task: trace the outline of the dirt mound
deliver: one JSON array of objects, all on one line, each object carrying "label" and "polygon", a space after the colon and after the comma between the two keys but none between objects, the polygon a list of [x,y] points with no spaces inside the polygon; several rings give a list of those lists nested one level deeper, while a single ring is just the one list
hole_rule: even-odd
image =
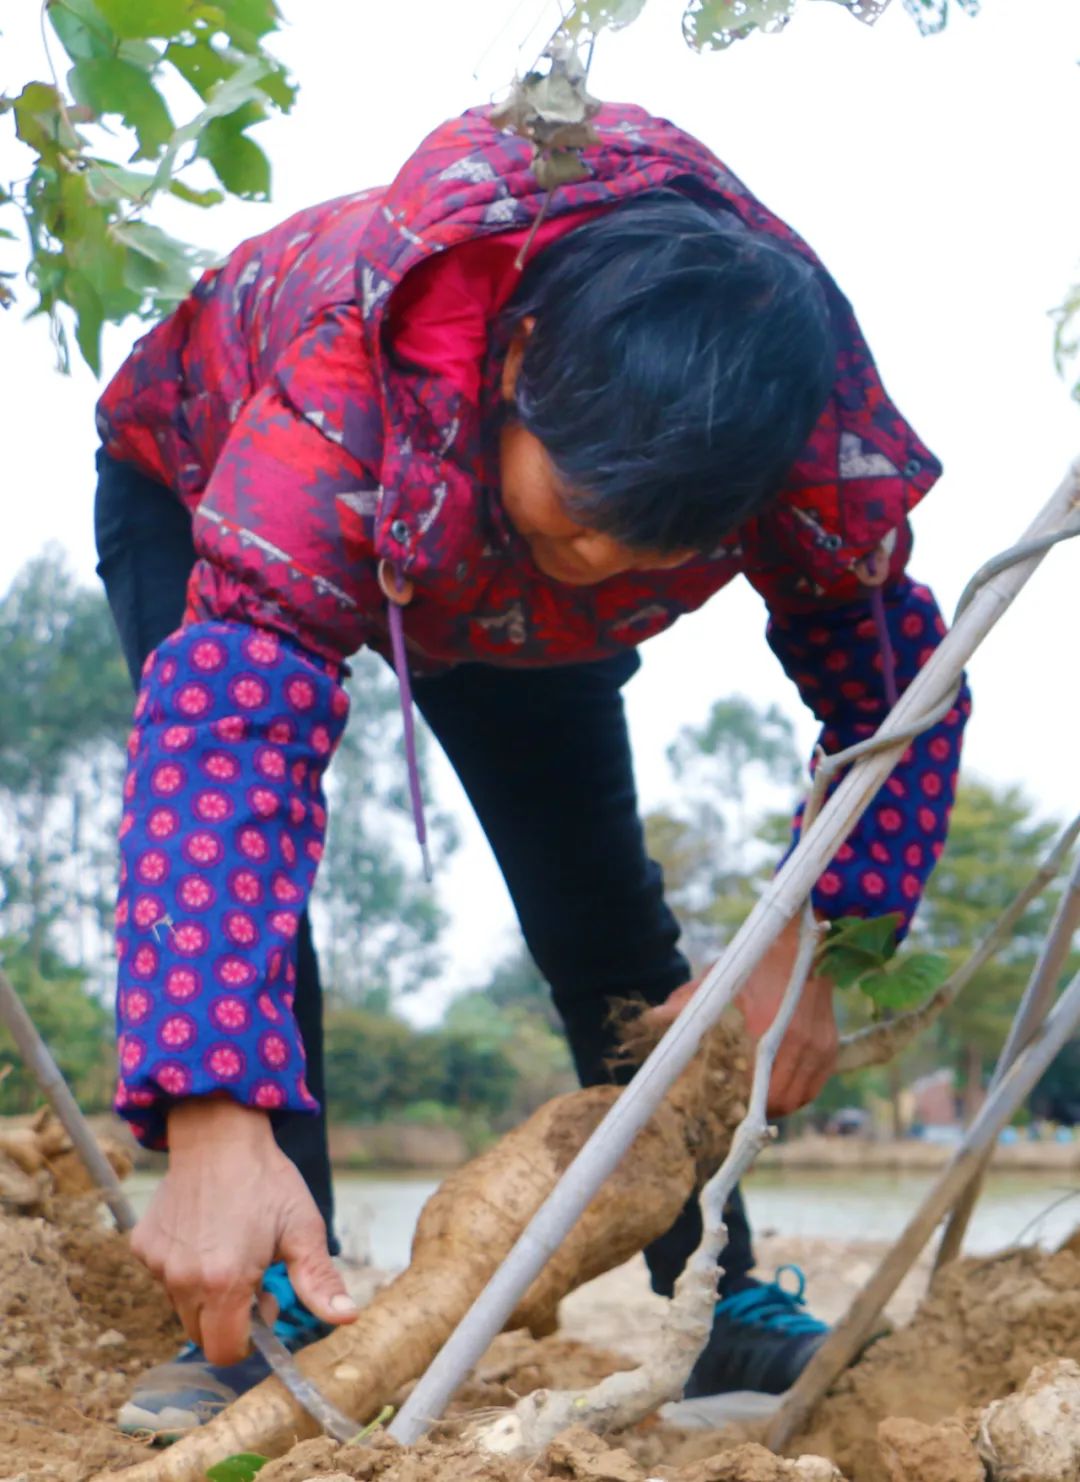
[{"label": "dirt mound", "polygon": [[426,1440],[406,1450],[383,1436],[366,1446],[340,1446],[324,1438],[304,1442],[284,1457],[267,1465],[259,1475],[263,1482],[843,1482],[833,1467],[815,1457],[795,1461],[779,1459],[757,1445],[744,1445],[684,1469],[663,1469],[651,1475],[624,1449],[577,1426],[557,1437],[542,1457],[530,1462],[480,1454],[459,1442]]},{"label": "dirt mound", "polygon": [[1080,1258],[1068,1247],[1054,1253],[1019,1248],[989,1259],[963,1261],[942,1274],[908,1326],[876,1343],[856,1366],[839,1380],[791,1449],[830,1455],[854,1482],[893,1482],[877,1441],[878,1424],[890,1416],[931,1424],[985,1405],[1023,1386],[1034,1367],[1062,1357],[1080,1360]]},{"label": "dirt mound", "polygon": [[[537,1340],[520,1331],[496,1339],[441,1427],[420,1446],[406,1451],[382,1436],[369,1445],[341,1446],[325,1438],[303,1443],[262,1471],[261,1482],[604,1482],[836,1482],[974,1482],[983,1474],[975,1453],[978,1409],[1023,1387],[1033,1367],[1056,1360],[1080,1359],[1080,1245],[1079,1241],[1054,1254],[1018,1249],[992,1259],[963,1262],[945,1273],[908,1326],[876,1343],[824,1402],[786,1460],[770,1456],[746,1433],[682,1433],[654,1421],[602,1440],[580,1429],[565,1433],[534,1463],[480,1455],[461,1441],[462,1420],[505,1406],[538,1388],[580,1388],[632,1364],[628,1356],[556,1334]],[[51,1219],[0,1216],[0,1481],[87,1482],[94,1474],[146,1459],[146,1448],[117,1434],[110,1423],[137,1373],[173,1352],[181,1335],[163,1294],[90,1202],[50,1199]]]},{"label": "dirt mound", "polygon": [[[90,1194],[94,1185],[67,1132],[47,1107],[30,1118],[0,1118],[0,1213],[28,1213],[49,1215],[53,1198]],[[98,1144],[121,1179],[132,1171],[132,1158],[115,1138],[106,1135],[98,1138]]]},{"label": "dirt mound", "polygon": [[132,1257],[123,1238],[103,1226],[99,1209],[92,1201],[52,1201],[53,1220],[0,1217],[0,1478],[26,1475],[75,1482],[108,1465],[121,1465],[145,1455],[143,1448],[123,1440],[108,1423],[126,1397],[132,1376],[175,1350],[181,1333],[162,1290]]}]

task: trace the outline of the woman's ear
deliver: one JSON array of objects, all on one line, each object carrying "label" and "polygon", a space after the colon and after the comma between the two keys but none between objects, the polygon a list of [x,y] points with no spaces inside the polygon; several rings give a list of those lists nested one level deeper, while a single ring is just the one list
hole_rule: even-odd
[{"label": "woman's ear", "polygon": [[501,393],[503,401],[512,403],[527,343],[535,325],[535,316],[530,315],[521,320],[515,328],[505,359],[501,377]]}]

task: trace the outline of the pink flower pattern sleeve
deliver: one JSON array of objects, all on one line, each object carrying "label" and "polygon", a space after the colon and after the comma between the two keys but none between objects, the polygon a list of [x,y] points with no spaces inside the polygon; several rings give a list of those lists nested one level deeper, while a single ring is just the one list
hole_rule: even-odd
[{"label": "pink flower pattern sleeve", "polygon": [[117,909],[119,1082],[116,1106],[146,1145],[164,1146],[167,1108],[176,1099],[224,1092],[249,1107],[311,1110],[317,1107],[305,1084],[303,1047],[292,1013],[295,984],[295,937],[322,852],[326,821],[322,776],[344,728],[349,704],[336,666],[316,660],[271,631],[231,623],[199,622],[172,635],[148,658],[135,711],[121,825],[121,868]]},{"label": "pink flower pattern sleeve", "polygon": [[[905,935],[944,844],[956,789],[963,730],[972,705],[966,682],[946,718],[914,741],[820,879],[812,896],[816,909],[829,920],[851,915],[874,917],[897,913],[901,919],[899,937]],[[887,713],[881,648],[867,601],[799,614],[773,612],[767,638],[807,705],[824,725],[819,740],[827,753],[835,753],[874,734]],[[930,590],[904,577],[885,590],[885,613],[895,658],[897,687],[901,694],[938,645],[947,630]],[[794,819],[793,836],[798,841],[802,815],[801,806]]]}]

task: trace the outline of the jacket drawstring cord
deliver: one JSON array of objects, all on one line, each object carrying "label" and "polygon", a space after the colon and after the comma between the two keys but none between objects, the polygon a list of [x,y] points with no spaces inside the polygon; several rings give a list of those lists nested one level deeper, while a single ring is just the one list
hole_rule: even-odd
[{"label": "jacket drawstring cord", "polygon": [[[428,842],[424,804],[416,746],[414,707],[403,626],[403,607],[411,595],[411,584],[404,580],[396,568],[388,571],[384,562],[379,574],[380,583],[387,598],[387,610],[394,671],[397,679],[404,734],[408,786],[417,841],[420,846],[424,877],[429,884],[434,879]],[[407,593],[403,601],[392,592]],[[393,592],[390,585],[389,577],[393,578]]]}]

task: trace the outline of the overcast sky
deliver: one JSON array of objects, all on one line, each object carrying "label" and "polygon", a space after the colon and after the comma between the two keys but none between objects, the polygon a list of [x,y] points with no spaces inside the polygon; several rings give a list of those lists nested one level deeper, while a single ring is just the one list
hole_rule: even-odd
[{"label": "overcast sky", "polygon": [[[853,302],[894,400],[945,463],[945,476],[917,514],[913,573],[933,586],[947,611],[982,559],[1014,541],[1080,451],[1080,416],[1052,367],[1049,312],[1080,274],[1080,204],[1075,157],[1079,118],[1080,5],[1074,0],[988,0],[978,20],[957,13],[945,35],[922,40],[898,1],[873,30],[830,4],[803,2],[783,35],[750,39],[721,54],[696,56],[680,40],[681,0],[651,0],[639,23],[598,43],[590,86],[598,96],[642,104],[698,135],[813,245]],[[552,12],[535,0],[411,0],[408,5],[289,0],[279,51],[302,85],[293,116],[261,126],[260,137],[275,167],[272,206],[226,205],[206,215],[178,207],[168,226],[219,251],[308,203],[386,180],[433,125],[499,90]],[[1049,814],[1080,807],[1076,745],[1078,543],[1055,552],[971,666],[976,703],[967,750],[968,767],[996,780],[1021,782]],[[67,380],[55,374],[46,327],[11,311],[0,320],[0,427],[3,433],[4,500],[0,528],[0,590],[48,540],[61,543],[81,577],[92,581],[93,377],[80,367]],[[675,796],[663,753],[681,725],[702,720],[715,697],[736,691],[789,708],[808,747],[815,728],[764,643],[761,602],[741,582],[644,649],[645,667],[627,691],[642,800],[647,807]],[[461,810],[466,841],[439,887],[454,916],[450,984],[473,983],[511,942],[511,909],[448,767],[437,767],[439,801]],[[46,74],[34,4],[7,8],[0,45],[0,91]],[[0,181],[26,173],[6,119],[0,130]],[[107,338],[107,371],[119,364],[135,332],[116,331]],[[445,997],[446,983],[432,986],[420,1008],[431,1012]]]}]

